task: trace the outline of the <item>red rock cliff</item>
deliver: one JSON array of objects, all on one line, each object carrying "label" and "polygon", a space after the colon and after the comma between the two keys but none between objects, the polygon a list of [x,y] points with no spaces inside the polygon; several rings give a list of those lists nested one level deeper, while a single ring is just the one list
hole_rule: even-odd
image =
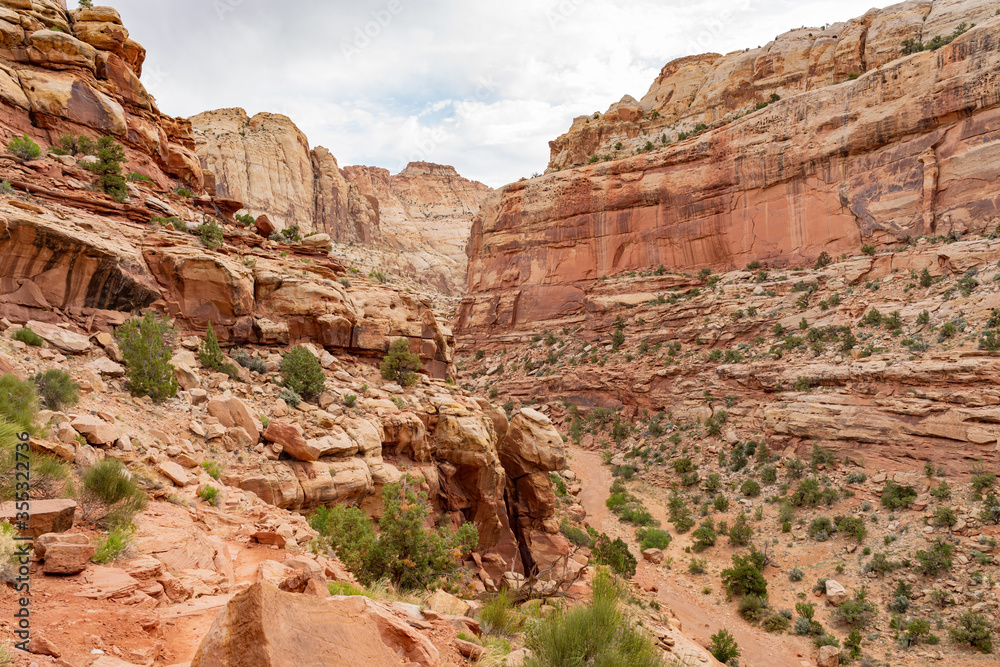
[{"label": "red rock cliff", "polygon": [[[823,250],[834,255],[859,249],[861,245],[955,230],[982,229],[1000,223],[1000,87],[1000,19],[988,2],[907,2],[825,30],[797,30],[754,52],[683,59],[667,66],[643,102],[621,102],[600,119],[576,120],[570,133],[553,142],[553,169],[547,175],[507,186],[490,195],[474,222],[469,248],[469,291],[458,318],[459,332],[498,333],[587,311],[585,287],[602,276],[663,266],[681,270],[739,267],[753,261],[785,265],[811,263]],[[561,169],[636,133],[643,143],[658,136],[637,131],[646,122],[654,129],[666,122],[684,127],[713,122],[690,138],[674,137],[627,157],[624,150],[592,164]],[[979,24],[941,49],[902,56],[901,41],[950,33],[962,22]],[[780,98],[758,109],[772,91]]]}]

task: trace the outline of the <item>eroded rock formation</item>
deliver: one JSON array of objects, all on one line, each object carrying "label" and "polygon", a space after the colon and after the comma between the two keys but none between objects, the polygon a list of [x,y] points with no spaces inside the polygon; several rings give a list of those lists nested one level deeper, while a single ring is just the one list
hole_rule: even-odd
[{"label": "eroded rock formation", "polygon": [[139,80],[146,50],[131,38],[116,10],[108,7],[67,11],[64,3],[51,0],[26,0],[6,3],[0,10],[0,95],[0,128],[5,136],[26,134],[44,146],[56,144],[58,137],[73,132],[95,137],[111,135],[125,146],[131,169],[152,179],[156,185],[167,189],[173,176],[197,191],[203,186],[202,170],[194,153],[190,122],[164,116]]},{"label": "eroded rock formation", "polygon": [[467,263],[466,247],[473,218],[485,197],[493,190],[487,186],[461,177],[453,167],[427,163],[412,163],[394,177],[388,170],[374,167],[348,166],[343,169],[345,178],[360,189],[361,193],[377,202],[383,238],[389,247],[403,252],[388,255],[387,260],[393,268],[407,274],[433,276],[436,282],[435,287],[446,294],[457,295],[465,291]]},{"label": "eroded rock formation", "polygon": [[[1000,218],[1000,190],[995,177],[1000,145],[1000,113],[995,74],[1000,66],[1000,18],[988,2],[907,2],[828,29],[794,30],[761,49],[721,57],[701,56],[669,63],[642,102],[625,99],[602,117],[577,118],[570,132],[552,143],[552,168],[545,176],[509,185],[490,195],[474,223],[469,248],[469,291],[458,320],[461,333],[494,334],[585,313],[589,287],[603,276],[664,266],[668,269],[733,268],[755,261],[786,266],[811,263],[823,250],[833,255],[896,239],[993,227]],[[979,24],[939,50],[901,56],[902,41],[949,34],[962,22]],[[677,137],[675,131],[696,132],[693,138]]]},{"label": "eroded rock formation", "polygon": [[216,192],[220,195],[240,200],[253,217],[266,214],[279,230],[296,225],[303,232],[323,232],[338,240],[371,243],[379,237],[378,209],[342,177],[335,157],[323,146],[311,150],[307,138],[288,117],[276,114],[260,113],[251,118],[242,108],[208,111],[191,118],[198,155],[205,170],[214,175]]}]

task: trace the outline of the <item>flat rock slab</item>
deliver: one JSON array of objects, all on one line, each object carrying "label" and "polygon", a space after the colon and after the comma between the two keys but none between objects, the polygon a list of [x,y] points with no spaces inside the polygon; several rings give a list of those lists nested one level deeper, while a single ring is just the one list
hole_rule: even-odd
[{"label": "flat rock slab", "polygon": [[18,512],[16,504],[12,502],[0,503],[0,521],[6,521],[20,530],[20,534],[24,536],[37,537],[49,533],[62,533],[72,528],[77,505],[75,501],[65,499],[29,501],[28,511],[29,515],[26,528],[21,529],[16,519]]},{"label": "flat rock slab", "polygon": [[72,332],[54,325],[33,321],[29,321],[25,326],[33,331],[55,348],[64,353],[78,355],[86,352],[92,347],[90,339],[86,336]]}]

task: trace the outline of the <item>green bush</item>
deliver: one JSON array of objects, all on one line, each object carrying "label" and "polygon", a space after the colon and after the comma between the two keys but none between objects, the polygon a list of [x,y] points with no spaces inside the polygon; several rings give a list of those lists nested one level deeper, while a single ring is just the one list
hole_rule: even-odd
[{"label": "green bush", "polygon": [[741,486],[741,493],[747,497],[759,497],[761,490],[759,483],[754,480],[746,480]]},{"label": "green bush", "polygon": [[38,407],[37,395],[34,384],[29,381],[22,381],[12,374],[0,376],[0,418],[21,430],[34,432],[34,422]]},{"label": "green bush", "polygon": [[[85,135],[77,135],[72,132],[59,138],[58,143],[61,154],[72,155],[94,155],[97,150],[97,142]],[[51,153],[56,151],[50,148]]]},{"label": "green bush", "polygon": [[477,545],[478,533],[473,523],[465,523],[455,533],[443,526],[436,531],[428,530],[424,524],[431,511],[425,494],[415,492],[411,479],[405,478],[401,483],[385,485],[382,496],[384,511],[377,536],[371,522],[362,510],[340,506],[318,509],[309,522],[320,533],[319,542],[335,553],[365,586],[386,578],[394,585],[403,589],[426,589],[454,575],[462,566],[462,559]]},{"label": "green bush", "polygon": [[523,624],[523,616],[513,610],[512,599],[509,592],[505,588],[486,601],[479,613],[480,628],[485,635],[497,637],[510,638],[519,632]]},{"label": "green bush", "polygon": [[278,392],[277,397],[285,402],[289,407],[294,408],[301,404],[303,398],[296,392],[287,388],[283,388]]},{"label": "green bush", "polygon": [[[19,478],[17,464],[24,461],[24,453],[18,456],[16,448],[18,441],[17,434],[23,427],[12,424],[0,412],[0,501],[15,500],[19,492],[23,492],[23,487],[18,487],[24,480]],[[29,450],[28,458],[31,474],[31,482],[30,497],[41,499],[60,497],[65,489],[69,474],[69,468],[64,462]]]},{"label": "green bush", "polygon": [[736,639],[731,635],[727,629],[722,628],[715,634],[711,636],[710,641],[709,650],[715,659],[724,664],[728,664],[732,660],[738,658],[741,654]]},{"label": "green bush", "polygon": [[662,667],[663,662],[652,642],[620,611],[620,601],[625,594],[605,571],[599,570],[593,584],[593,598],[589,605],[579,605],[567,608],[558,613],[531,626],[526,634],[525,643],[532,653],[525,663],[525,667],[575,667],[587,665],[601,666]]},{"label": "green bush", "polygon": [[135,396],[150,396],[154,401],[158,402],[174,397],[178,389],[178,383],[174,373],[174,368],[169,364],[172,354],[169,342],[175,332],[166,320],[161,320],[151,311],[147,311],[143,318],[134,318],[117,328],[116,334],[126,365],[127,385],[130,392]]},{"label": "green bush", "polygon": [[253,226],[257,223],[255,219],[252,215],[246,214],[238,214],[233,217],[237,222],[241,224],[245,227],[249,227]]},{"label": "green bush", "polygon": [[124,554],[131,543],[134,536],[135,530],[133,526],[127,525],[120,525],[111,528],[107,537],[102,538],[98,541],[95,555],[92,557],[92,561],[96,563],[104,564],[113,562],[117,560]]},{"label": "green bush", "polygon": [[599,564],[606,565],[616,574],[623,577],[630,578],[636,574],[637,560],[632,554],[623,540],[619,537],[613,541],[605,534],[600,534],[597,539],[592,555],[593,559]]},{"label": "green bush", "polygon": [[849,626],[855,629],[862,630],[868,627],[873,621],[876,615],[876,610],[875,605],[866,600],[866,590],[863,588],[856,592],[854,599],[845,602],[835,609],[834,615],[840,622]]},{"label": "green bush", "polygon": [[328,590],[331,596],[368,596],[366,591],[362,588],[350,582],[328,581],[327,584]]},{"label": "green bush", "polygon": [[347,408],[352,408],[355,406],[358,396],[350,394],[345,394],[343,397],[343,403]]},{"label": "green bush", "polygon": [[901,486],[891,480],[886,482],[882,492],[881,501],[882,505],[891,510],[902,509],[910,506],[916,499],[918,494],[913,487],[907,486]]},{"label": "green bush", "polygon": [[40,347],[44,345],[44,339],[27,327],[23,327],[12,334],[13,340],[19,341],[33,347]]},{"label": "green bush", "polygon": [[146,508],[148,501],[146,494],[138,485],[133,476],[120,461],[113,459],[104,459],[87,469],[83,474],[83,487],[84,491],[81,504],[85,514],[101,525],[106,525],[112,528],[130,526],[135,515]]},{"label": "green bush", "polygon": [[222,465],[215,461],[206,461],[201,464],[201,466],[213,479],[218,480],[220,479],[223,470]]},{"label": "green bush", "polygon": [[296,347],[285,355],[282,360],[281,367],[283,386],[306,398],[317,396],[323,391],[326,378],[321,365],[317,359],[310,351],[303,347]]},{"label": "green bush", "polygon": [[198,494],[201,499],[214,506],[218,504],[219,489],[207,484]]},{"label": "green bush", "polygon": [[210,250],[217,250],[223,246],[224,242],[224,230],[214,219],[204,223],[198,227],[197,234],[204,247]]},{"label": "green bush", "polygon": [[28,161],[36,159],[41,156],[41,149],[26,133],[20,137],[16,137],[7,144],[7,151],[23,161]]},{"label": "green bush", "polygon": [[914,555],[918,563],[916,570],[922,574],[929,576],[935,576],[940,572],[946,570],[950,570],[952,566],[952,560],[953,546],[947,542],[938,539],[931,546],[930,550],[918,550]]},{"label": "green bush", "polygon": [[734,525],[729,529],[728,534],[731,546],[745,546],[749,544],[753,535],[753,528],[749,524],[748,518],[746,513],[741,511],[734,522]]},{"label": "green bush", "polygon": [[767,583],[753,555],[741,556],[733,554],[732,559],[733,567],[725,569],[721,573],[722,581],[729,593],[735,597],[742,597],[748,595],[755,595],[761,598],[767,598]]},{"label": "green bush", "polygon": [[711,517],[707,517],[697,529],[693,531],[692,536],[695,540],[691,547],[694,552],[700,553],[715,545],[718,537],[714,521]]},{"label": "green bush", "polygon": [[104,193],[110,195],[116,201],[120,203],[126,200],[128,193],[126,181],[122,174],[122,165],[126,160],[125,149],[110,136],[103,136],[97,141],[95,155],[97,162],[81,165],[86,169],[98,175],[99,179],[97,184]]},{"label": "green bush", "polygon": [[991,621],[985,616],[968,610],[959,617],[957,626],[948,630],[954,642],[961,644],[967,644],[984,653],[992,653],[992,636]]},{"label": "green bush", "polygon": [[406,387],[414,385],[417,380],[417,372],[422,369],[422,364],[418,355],[410,352],[408,339],[400,338],[393,342],[386,357],[382,361],[380,368],[383,379],[396,382],[401,386]]},{"label": "green bush", "polygon": [[209,321],[206,335],[199,348],[198,355],[201,364],[206,368],[218,371],[224,373],[232,379],[237,379],[239,376],[239,369],[233,364],[226,361],[213,329],[213,325]]},{"label": "green bush", "polygon": [[58,369],[50,369],[42,373],[36,374],[32,379],[37,389],[39,398],[43,405],[50,410],[60,411],[79,402],[79,387],[66,372]]},{"label": "green bush", "polygon": [[671,542],[671,537],[669,533],[661,529],[655,528],[642,528],[636,531],[637,540],[640,542],[640,548],[644,551],[648,549],[658,549],[663,550],[667,548]]},{"label": "green bush", "polygon": [[232,357],[235,362],[253,372],[264,374],[267,372],[267,365],[265,361],[258,357],[252,357],[245,349],[237,349],[232,352]]}]

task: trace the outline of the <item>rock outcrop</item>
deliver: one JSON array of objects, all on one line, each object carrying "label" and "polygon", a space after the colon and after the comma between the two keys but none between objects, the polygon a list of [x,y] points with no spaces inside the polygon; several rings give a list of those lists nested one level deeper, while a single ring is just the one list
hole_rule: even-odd
[{"label": "rock outcrop", "polygon": [[419,162],[410,164],[399,174],[391,175],[387,169],[349,165],[342,170],[346,180],[357,186],[362,194],[377,203],[382,234],[386,245],[402,252],[389,254],[386,260],[391,268],[407,275],[432,277],[434,287],[445,294],[458,295],[465,291],[467,264],[466,248],[473,219],[483,200],[493,190],[484,184],[463,178],[450,166]]},{"label": "rock outcrop", "polygon": [[380,238],[378,209],[342,176],[335,157],[323,146],[311,150],[305,134],[286,116],[261,112],[251,118],[242,108],[208,111],[191,118],[198,156],[205,171],[213,175],[218,195],[242,201],[247,211],[255,217],[265,213],[278,229],[296,226],[304,233],[325,233],[337,240],[369,244]]},{"label": "rock outcrop", "polygon": [[71,132],[92,136],[111,135],[125,146],[131,170],[151,178],[156,186],[169,190],[174,177],[196,191],[203,187],[203,176],[195,152],[189,122],[163,115],[140,81],[146,49],[131,39],[117,12],[108,7],[67,11],[63,3],[50,0],[26,0],[6,3],[0,11],[0,40],[5,51],[0,55],[0,129],[4,143],[14,135],[27,134],[44,147],[57,144],[58,138]]},{"label": "rock outcrop", "polygon": [[[457,321],[460,333],[487,336],[585,314],[588,290],[602,277],[630,271],[729,269],[756,261],[783,266],[812,264],[822,251],[835,255],[903,238],[993,228],[1000,219],[1000,199],[995,166],[1000,145],[1000,101],[993,78],[1000,64],[1000,20],[990,2],[907,2],[828,29],[796,30],[759,49],[722,56],[700,56],[670,63],[643,101],[624,100],[602,117],[576,120],[570,133],[553,142],[553,160],[548,175],[506,186],[488,197],[474,223],[469,248],[469,291]],[[979,24],[938,50],[901,55],[902,41],[949,34],[962,22]],[[675,135],[673,128],[695,136]]]},{"label": "rock outcrop", "polygon": [[[321,598],[284,592],[268,582],[260,582],[234,597],[218,615],[191,663],[192,667],[277,667],[308,664],[402,666],[412,663],[421,667],[437,667],[440,663],[438,651],[430,641],[380,603],[362,596]],[[308,631],[303,631],[304,620],[308,625]]]}]

